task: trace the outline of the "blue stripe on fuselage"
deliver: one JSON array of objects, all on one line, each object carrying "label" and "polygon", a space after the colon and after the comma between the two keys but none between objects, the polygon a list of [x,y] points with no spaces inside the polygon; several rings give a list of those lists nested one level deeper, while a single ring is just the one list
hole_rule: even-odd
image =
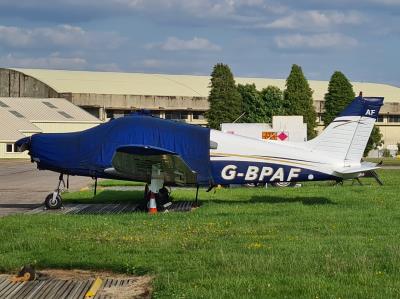
[{"label": "blue stripe on fuselage", "polygon": [[335,176],[330,175],[320,172],[304,168],[278,164],[244,161],[233,161],[211,161],[211,167],[213,179],[215,184],[238,184],[257,183],[282,182],[293,181],[291,182],[305,181],[336,180]]}]

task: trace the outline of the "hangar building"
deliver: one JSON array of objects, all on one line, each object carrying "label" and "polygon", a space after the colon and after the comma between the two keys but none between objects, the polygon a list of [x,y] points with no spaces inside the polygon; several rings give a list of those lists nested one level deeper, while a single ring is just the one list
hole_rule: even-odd
[{"label": "hangar building", "polygon": [[[210,77],[206,76],[129,73],[77,71],[47,70],[43,69],[0,69],[0,96],[11,97],[64,98],[102,120],[124,115],[138,109],[149,109],[154,114],[167,119],[177,119],[191,123],[205,125],[206,121],[203,113],[209,109],[207,98],[209,93]],[[385,96],[385,103],[381,110],[378,120],[378,124],[384,136],[385,145],[393,147],[400,141],[400,88],[385,84],[357,82],[352,82],[355,93],[362,91],[364,96]],[[314,90],[314,105],[319,116],[319,121],[322,126],[320,117],[324,108],[324,95],[327,91],[328,82],[309,80],[310,87]],[[254,83],[259,90],[271,84],[284,90],[285,84],[285,79],[251,78],[245,78],[235,77],[236,82],[241,84]]]},{"label": "hangar building", "polygon": [[24,98],[0,97],[0,158],[28,158],[27,152],[21,153],[16,150],[14,144],[18,139],[38,133],[58,133],[80,131],[98,125],[101,121],[65,99],[59,98],[48,98],[44,99],[38,98]]}]

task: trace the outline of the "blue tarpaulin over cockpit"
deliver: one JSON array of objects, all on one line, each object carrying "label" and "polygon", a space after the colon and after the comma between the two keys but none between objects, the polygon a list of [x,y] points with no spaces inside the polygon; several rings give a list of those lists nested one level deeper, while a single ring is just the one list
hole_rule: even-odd
[{"label": "blue tarpaulin over cockpit", "polygon": [[38,164],[39,168],[78,175],[86,175],[100,177],[104,176],[104,169],[111,167],[111,161],[118,147],[131,144],[152,146],[175,153],[181,157],[193,171],[197,172],[197,181],[204,184],[209,182],[209,166],[210,130],[203,127],[141,115],[133,115],[113,120],[82,132],[68,133],[37,134],[32,136],[30,142],[30,155]]}]

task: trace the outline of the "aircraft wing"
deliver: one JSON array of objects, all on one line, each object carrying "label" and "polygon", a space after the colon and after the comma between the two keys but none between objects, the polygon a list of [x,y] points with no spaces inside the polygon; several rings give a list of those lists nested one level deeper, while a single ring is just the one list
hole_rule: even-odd
[{"label": "aircraft wing", "polygon": [[164,175],[164,182],[168,185],[183,185],[196,184],[197,180],[197,173],[191,169],[179,155],[171,151],[165,149],[152,146],[138,145],[126,145],[117,148],[112,160],[112,168],[105,169],[105,172],[129,179],[133,180],[149,182],[151,181],[152,165],[158,165]]}]

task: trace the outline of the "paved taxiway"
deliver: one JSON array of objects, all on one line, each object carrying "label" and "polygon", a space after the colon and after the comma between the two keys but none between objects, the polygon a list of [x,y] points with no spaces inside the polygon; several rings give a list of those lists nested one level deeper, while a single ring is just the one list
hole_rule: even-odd
[{"label": "paved taxiway", "polygon": [[[0,216],[8,215],[12,213],[21,212],[38,206],[44,202],[45,196],[56,188],[58,181],[58,174],[50,171],[41,171],[37,170],[36,165],[28,160],[0,160]],[[74,177],[70,177],[70,190],[78,190],[92,182],[92,178]]]}]

